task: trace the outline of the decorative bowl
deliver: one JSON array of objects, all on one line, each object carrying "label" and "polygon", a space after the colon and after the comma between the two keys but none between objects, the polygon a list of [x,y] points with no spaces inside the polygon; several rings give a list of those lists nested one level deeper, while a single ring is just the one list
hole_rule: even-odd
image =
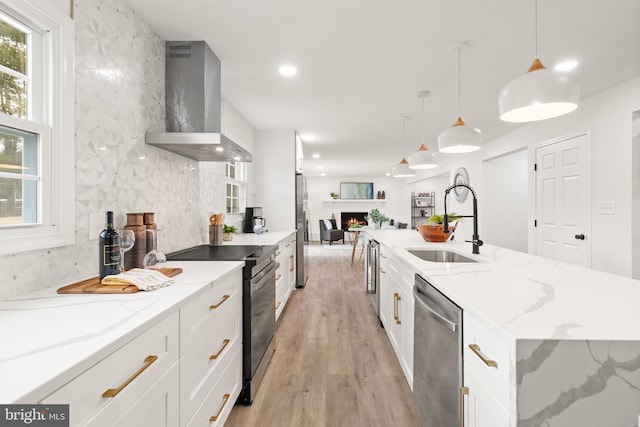
[{"label": "decorative bowl", "polygon": [[427,224],[417,226],[417,230],[425,241],[432,242],[443,242],[447,241],[451,234],[455,229],[455,225],[451,224],[449,226],[449,233],[443,233],[443,224]]}]

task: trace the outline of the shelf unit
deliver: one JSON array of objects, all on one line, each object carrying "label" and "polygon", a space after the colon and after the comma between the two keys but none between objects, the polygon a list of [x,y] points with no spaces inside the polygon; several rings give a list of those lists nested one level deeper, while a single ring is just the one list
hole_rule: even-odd
[{"label": "shelf unit", "polygon": [[411,192],[411,228],[414,229],[419,225],[426,221],[430,216],[435,214],[435,192],[418,192],[420,193]]}]

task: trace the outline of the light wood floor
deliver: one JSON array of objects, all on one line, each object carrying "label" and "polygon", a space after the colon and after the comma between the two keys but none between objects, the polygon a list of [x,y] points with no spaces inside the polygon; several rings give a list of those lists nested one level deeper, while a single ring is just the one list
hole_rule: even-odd
[{"label": "light wood floor", "polygon": [[411,392],[385,332],[379,325],[369,296],[363,290],[363,266],[357,259],[351,267],[351,250],[329,249],[316,243],[309,247],[309,279],[305,288],[294,291],[279,320],[276,335],[276,350],[252,406],[235,406],[225,426],[306,426],[422,426],[422,420],[414,409]]}]

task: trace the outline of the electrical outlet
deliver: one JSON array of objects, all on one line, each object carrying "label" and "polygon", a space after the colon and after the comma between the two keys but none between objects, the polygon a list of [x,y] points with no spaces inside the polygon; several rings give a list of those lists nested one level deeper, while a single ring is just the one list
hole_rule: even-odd
[{"label": "electrical outlet", "polygon": [[601,201],[599,204],[599,213],[602,215],[614,215],[615,213],[615,205],[613,201]]},{"label": "electrical outlet", "polygon": [[104,229],[104,223],[105,219],[103,213],[90,213],[89,215],[88,232],[88,236],[89,240],[98,240],[100,232]]}]

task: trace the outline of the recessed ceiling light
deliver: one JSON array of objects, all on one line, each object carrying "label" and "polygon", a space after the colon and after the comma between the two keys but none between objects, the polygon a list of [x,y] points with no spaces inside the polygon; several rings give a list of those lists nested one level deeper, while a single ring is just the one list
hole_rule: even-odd
[{"label": "recessed ceiling light", "polygon": [[388,172],[384,175],[388,176],[391,176],[391,173]]},{"label": "recessed ceiling light", "polygon": [[319,171],[320,170],[323,170],[324,168],[324,166],[318,166]]},{"label": "recessed ceiling light", "polygon": [[224,148],[222,147],[217,147],[214,149],[218,152],[223,152],[224,150]]},{"label": "recessed ceiling light", "polygon": [[577,67],[578,63],[576,60],[568,60],[559,63],[553,68],[558,71],[569,71]]},{"label": "recessed ceiling light", "polygon": [[297,68],[291,65],[284,65],[279,68],[279,73],[284,76],[291,76],[295,75],[297,72]]},{"label": "recessed ceiling light", "polygon": [[325,175],[326,177],[326,173],[321,173],[320,175],[324,177]]},{"label": "recessed ceiling light", "polygon": [[320,158],[320,154],[319,153],[315,153],[311,156],[315,159],[316,159]]}]

